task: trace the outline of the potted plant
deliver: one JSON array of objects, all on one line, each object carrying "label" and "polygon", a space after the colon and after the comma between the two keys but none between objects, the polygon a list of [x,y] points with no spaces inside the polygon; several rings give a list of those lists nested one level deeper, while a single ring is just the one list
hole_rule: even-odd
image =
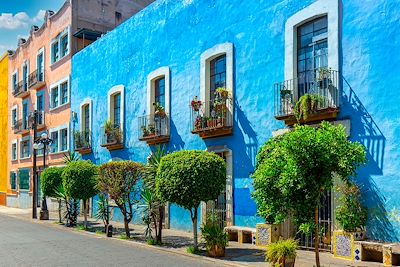
[{"label": "potted plant", "polygon": [[120,127],[116,127],[114,131],[115,131],[114,136],[115,134],[115,142],[118,143],[122,143],[122,131],[121,131]]},{"label": "potted plant", "polygon": [[153,124],[149,124],[148,128],[149,134],[150,135],[155,135],[155,125]]},{"label": "potted plant", "polygon": [[323,107],[324,100],[323,96],[311,94],[304,94],[304,95],[300,97],[298,101],[296,103],[294,109],[294,114],[297,120],[298,121],[302,120],[306,121],[308,119],[309,115],[315,113],[322,105]]},{"label": "potted plant", "polygon": [[272,266],[287,267],[294,267],[296,255],[297,253],[296,251],[298,247],[298,242],[292,239],[288,239],[286,240],[280,240],[276,242],[270,244],[265,248],[267,249],[266,254],[266,260],[272,264]]},{"label": "potted plant", "polygon": [[197,131],[199,129],[202,128],[202,124],[203,118],[201,116],[197,116],[195,120],[194,126]]},{"label": "potted plant", "polygon": [[228,237],[227,235],[220,226],[215,222],[209,221],[201,227],[201,235],[206,247],[207,253],[208,256],[213,257],[224,257],[225,255],[225,249],[228,243]]},{"label": "potted plant", "polygon": [[141,126],[142,134],[143,137],[145,137],[149,135],[149,131],[146,126],[142,125],[144,126]]},{"label": "potted plant", "polygon": [[217,96],[219,96],[221,99],[226,100],[229,96],[229,92],[226,88],[222,87],[218,87],[215,92]]},{"label": "potted plant", "polygon": [[154,109],[155,110],[154,115],[160,117],[160,118],[164,118],[166,114],[163,106],[159,105],[161,104],[157,102],[155,103],[153,103]]},{"label": "potted plant", "polygon": [[202,102],[196,98],[198,97],[196,95],[191,102],[191,106],[193,111],[198,112],[202,104]]},{"label": "potted plant", "polygon": [[109,120],[107,120],[104,124],[104,130],[106,134],[107,134],[111,133],[114,129],[112,122]]},{"label": "potted plant", "polygon": [[322,67],[317,70],[317,79],[318,85],[320,89],[324,89],[328,88],[329,82],[330,84],[331,76],[330,78],[332,69],[330,68]]}]

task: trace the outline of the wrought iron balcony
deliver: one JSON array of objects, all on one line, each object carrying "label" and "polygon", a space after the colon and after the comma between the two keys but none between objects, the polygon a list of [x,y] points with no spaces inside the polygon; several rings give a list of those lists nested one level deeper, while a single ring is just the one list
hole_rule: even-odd
[{"label": "wrought iron balcony", "polygon": [[12,127],[15,135],[16,134],[23,134],[29,132],[30,130],[28,123],[28,118],[24,118],[26,119],[21,119],[17,120],[13,126]]},{"label": "wrought iron balcony", "polygon": [[28,82],[30,90],[31,89],[38,89],[44,86],[45,84],[44,77],[44,73],[41,71],[36,70],[30,74],[28,78]]},{"label": "wrought iron balcony", "polygon": [[75,131],[74,134],[75,151],[83,155],[89,154],[92,152],[91,145],[91,132],[87,130],[88,131]]},{"label": "wrought iron balcony", "polygon": [[138,118],[139,132],[139,141],[146,141],[150,145],[154,145],[161,144],[169,142],[170,137],[169,132],[169,118],[168,114],[165,113],[161,114],[154,115],[149,115],[143,116]]},{"label": "wrought iron balcony", "polygon": [[124,145],[123,144],[123,133],[120,125],[113,125],[110,127],[102,127],[102,135],[101,146],[106,148],[111,151],[114,150],[122,149]]},{"label": "wrought iron balcony", "polygon": [[205,102],[197,101],[197,105],[193,105],[193,100],[190,107],[191,109],[192,133],[197,134],[204,139],[211,138],[228,135],[232,134],[233,123],[232,110],[233,112],[232,100],[229,98],[223,99],[217,98],[214,100]]},{"label": "wrought iron balcony", "polygon": [[[324,120],[331,120],[336,118],[339,111],[339,100],[340,92],[339,88],[340,84],[340,76],[338,71],[322,68],[315,70],[310,77],[299,77],[274,84],[275,119],[285,121],[285,125],[292,125],[296,123],[303,123],[316,122]],[[315,99],[315,105],[308,106],[308,114],[307,119],[302,118],[298,120],[295,115],[300,113],[301,106],[299,100],[301,101],[303,96]]]},{"label": "wrought iron balcony", "polygon": [[16,84],[12,92],[14,97],[24,97],[28,95],[29,95],[28,86],[28,85],[27,81],[21,81],[17,84]]}]

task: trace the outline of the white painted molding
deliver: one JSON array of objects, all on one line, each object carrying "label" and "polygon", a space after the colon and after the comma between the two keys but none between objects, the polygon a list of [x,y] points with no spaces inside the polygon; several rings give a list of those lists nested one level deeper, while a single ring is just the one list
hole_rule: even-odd
[{"label": "white painted molding", "polygon": [[85,98],[83,102],[80,105],[80,131],[83,131],[83,129],[84,115],[83,110],[84,106],[89,105],[89,126],[90,134],[92,131],[92,120],[93,110],[92,99],[88,98]]},{"label": "white painted molding", "polygon": [[123,130],[124,124],[125,103],[124,96],[124,91],[125,87],[122,85],[115,85],[117,86],[113,86],[108,92],[108,120],[111,120],[112,109],[111,111],[112,106],[111,104],[112,98],[115,94],[120,93],[121,95],[121,109],[120,114],[121,130]]},{"label": "white painted molding", "polygon": [[154,110],[153,109],[153,104],[155,96],[154,88],[155,90],[155,81],[159,78],[164,77],[165,81],[165,110],[167,114],[170,114],[170,68],[167,66],[163,66],[151,72],[147,77],[147,107],[146,111],[148,115],[153,114]]}]

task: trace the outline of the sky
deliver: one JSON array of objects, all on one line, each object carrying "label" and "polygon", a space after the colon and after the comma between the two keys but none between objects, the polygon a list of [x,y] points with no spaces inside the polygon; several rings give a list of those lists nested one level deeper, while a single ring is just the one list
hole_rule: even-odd
[{"label": "sky", "polygon": [[56,12],[62,5],[65,0],[0,0],[0,55],[7,50],[17,48],[18,37],[27,38],[29,35],[30,29],[32,25],[36,25],[40,27],[43,23],[43,21],[45,10],[52,10]]}]

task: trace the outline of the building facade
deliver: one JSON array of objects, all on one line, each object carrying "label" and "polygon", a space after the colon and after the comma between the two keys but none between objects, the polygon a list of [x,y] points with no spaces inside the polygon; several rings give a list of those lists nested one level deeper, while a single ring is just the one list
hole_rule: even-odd
[{"label": "building facade", "polygon": [[[359,2],[346,0],[262,1],[209,1],[201,0],[179,1],[158,0],[90,46],[76,54],[72,59],[71,108],[78,115],[71,120],[71,129],[78,132],[75,147],[87,159],[99,164],[112,160],[127,159],[145,163],[153,145],[165,145],[169,151],[197,149],[216,152],[227,161],[227,183],[225,192],[212,204],[226,224],[253,227],[262,220],[256,215],[256,206],[251,197],[252,187],[251,175],[254,170],[257,150],[267,139],[290,128],[295,123],[293,105],[302,95],[311,94],[323,99],[315,115],[310,117],[310,124],[325,120],[345,125],[350,139],[365,144],[369,164],[359,170],[356,182],[361,186],[364,204],[370,209],[367,230],[370,238],[391,241],[400,240],[400,198],[396,192],[400,184],[398,159],[400,151],[399,112],[396,102],[400,99],[393,86],[399,83],[399,56],[394,52],[400,49],[398,24],[400,3],[394,0]],[[172,204],[168,209],[168,221],[171,228],[190,230],[191,224],[188,212]],[[325,222],[327,237],[335,227],[334,214],[335,200],[331,197],[325,202],[327,211],[320,220]],[[202,219],[208,209],[208,204],[202,207]]]},{"label": "building facade", "polygon": [[6,205],[7,184],[8,178],[7,168],[8,160],[8,132],[8,102],[7,104],[8,98],[8,56],[7,52],[0,56],[0,153],[2,156],[0,159],[0,205]]},{"label": "building facade", "polygon": [[[47,166],[58,166],[63,165],[63,155],[70,150],[71,131],[70,126],[70,102],[71,58],[73,54],[93,42],[103,34],[136,13],[152,1],[110,1],[106,3],[95,1],[72,0],[65,2],[58,12],[47,11],[42,27],[32,26],[28,39],[19,39],[16,51],[12,52],[9,57],[9,96],[8,105],[10,125],[8,133],[8,154],[10,158],[8,169],[9,176],[7,202],[9,206],[27,208],[32,205],[33,166],[33,146],[32,115],[34,110],[38,111],[37,124],[37,137],[46,132],[53,142],[46,154]],[[38,150],[37,166],[39,170],[43,168],[43,149]]]}]

